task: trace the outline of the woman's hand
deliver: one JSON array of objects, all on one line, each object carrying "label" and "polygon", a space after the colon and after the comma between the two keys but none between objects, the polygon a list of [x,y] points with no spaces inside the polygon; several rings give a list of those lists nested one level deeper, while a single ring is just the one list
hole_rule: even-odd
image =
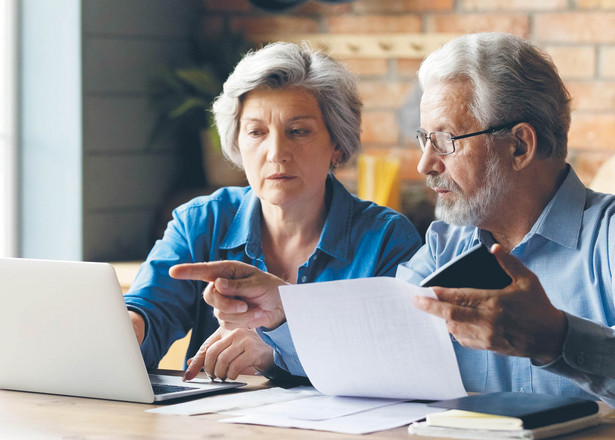
[{"label": "woman's hand", "polygon": [[133,311],[128,311],[129,316],[131,320],[136,337],[140,346],[142,344],[145,336],[145,322],[143,318],[140,314]]},{"label": "woman's hand", "polygon": [[174,266],[170,269],[170,276],[177,279],[201,280],[209,283],[203,294],[204,300],[214,308],[214,313],[222,326],[228,329],[241,328],[253,328],[262,326],[271,329],[276,328],[286,321],[285,315],[279,294],[278,287],[287,283],[274,275],[260,270],[253,266],[239,261],[218,261],[206,263],[183,264]]},{"label": "woman's hand", "polygon": [[261,340],[254,330],[242,329],[228,330],[221,327],[212,334],[202,345],[194,357],[188,360],[188,367],[184,373],[183,380],[189,380],[194,378],[202,368],[211,378],[228,379],[234,380],[241,374],[254,374],[267,369],[273,364],[273,349]]}]

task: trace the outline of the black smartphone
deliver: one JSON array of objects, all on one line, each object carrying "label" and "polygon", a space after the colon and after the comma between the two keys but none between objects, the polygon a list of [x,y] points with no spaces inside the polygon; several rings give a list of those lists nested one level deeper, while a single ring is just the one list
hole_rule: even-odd
[{"label": "black smartphone", "polygon": [[509,285],[513,281],[510,277],[499,264],[495,256],[482,244],[478,244],[456,257],[429,276],[424,279],[420,284],[423,287],[437,286],[448,287],[487,289],[500,289]]}]

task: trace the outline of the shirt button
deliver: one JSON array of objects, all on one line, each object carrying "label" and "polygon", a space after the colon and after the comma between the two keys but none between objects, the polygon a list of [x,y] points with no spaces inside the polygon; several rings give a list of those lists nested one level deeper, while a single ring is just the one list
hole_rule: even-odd
[{"label": "shirt button", "polygon": [[584,357],[584,353],[581,353],[576,356],[576,363],[579,365],[583,365],[584,363],[585,358]]},{"label": "shirt button", "polygon": [[307,280],[307,276],[303,275],[301,278],[301,282],[305,283]]},{"label": "shirt button", "polygon": [[519,393],[525,393],[525,391],[523,387],[519,389]]}]

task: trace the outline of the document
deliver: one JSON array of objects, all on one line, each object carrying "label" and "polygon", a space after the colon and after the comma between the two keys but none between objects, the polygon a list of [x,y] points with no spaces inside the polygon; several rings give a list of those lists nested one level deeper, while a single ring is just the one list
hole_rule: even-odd
[{"label": "document", "polygon": [[248,412],[242,416],[219,420],[225,423],[238,423],[317,430],[351,434],[362,434],[391,429],[408,424],[421,419],[428,413],[441,411],[441,409],[429,407],[422,403],[408,402],[402,402],[344,416],[319,420],[307,420],[298,418],[259,414],[252,414]]},{"label": "document", "polygon": [[171,405],[167,405],[147,410],[146,412],[163,414],[184,415],[194,415],[229,411],[248,408],[257,407],[274,403],[306,398],[314,396],[321,395],[312,387],[298,387],[290,389],[285,389],[276,387],[273,388],[215,396],[211,396],[192,401],[185,402]]},{"label": "document", "polygon": [[467,396],[463,386],[451,340],[444,321],[414,307],[412,300],[415,295],[436,297],[431,289],[418,287],[388,276],[307,284],[281,286],[279,289],[293,341],[300,360],[308,377],[316,389],[324,394],[333,395],[407,399],[425,399],[438,400]]},{"label": "document", "polygon": [[306,398],[270,404],[258,407],[246,408],[230,411],[223,411],[223,413],[231,415],[247,415],[259,417],[264,417],[289,418],[315,421],[341,417],[378,408],[402,402],[400,400],[352,397],[330,396],[319,394],[314,396]]}]

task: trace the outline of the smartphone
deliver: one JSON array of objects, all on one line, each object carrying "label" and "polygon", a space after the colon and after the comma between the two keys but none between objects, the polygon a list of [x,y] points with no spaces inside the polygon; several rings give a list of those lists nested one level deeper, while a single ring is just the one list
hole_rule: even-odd
[{"label": "smartphone", "polygon": [[420,284],[423,287],[429,287],[433,286],[466,288],[489,289],[500,289],[509,285],[513,281],[510,277],[499,264],[495,256],[482,244],[478,244],[456,257],[429,276],[424,279]]}]

